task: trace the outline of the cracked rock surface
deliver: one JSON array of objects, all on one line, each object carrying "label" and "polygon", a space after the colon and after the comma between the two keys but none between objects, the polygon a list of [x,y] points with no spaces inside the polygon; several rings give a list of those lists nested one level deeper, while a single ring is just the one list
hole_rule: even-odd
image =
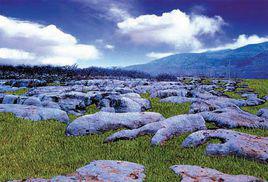
[{"label": "cracked rock surface", "polygon": [[209,112],[204,112],[200,113],[206,121],[210,122],[214,122],[217,125],[221,127],[233,128],[240,127],[259,128],[263,128],[268,129],[268,121],[266,118],[260,117],[257,116],[244,111],[237,107],[229,107],[227,108],[219,109]]},{"label": "cracked rock surface", "polygon": [[170,167],[176,174],[182,177],[182,182],[231,182],[264,182],[264,180],[257,178],[253,176],[241,175],[232,175],[223,173],[214,169],[208,168],[192,165],[175,165]]},{"label": "cracked rock surface", "polygon": [[268,137],[261,137],[247,134],[230,130],[222,129],[218,129],[216,130],[204,130],[195,132],[190,135],[183,141],[182,146],[185,147],[196,147],[206,142],[210,139],[216,138],[222,140],[223,142],[219,144],[211,144],[213,143],[208,144],[206,150],[206,154],[211,155],[220,155],[224,156],[229,155],[234,155],[248,158],[257,160],[268,164]]},{"label": "cracked rock surface", "polygon": [[85,166],[78,169],[73,173],[66,175],[52,177],[51,179],[44,179],[40,178],[21,180],[15,180],[12,182],[23,182],[21,181],[28,182],[66,182],[64,181],[71,182],[82,182],[80,181],[89,182],[127,182],[125,181],[132,182],[141,182],[144,180],[145,176],[144,171],[145,171],[144,166],[135,163],[123,161],[101,160],[97,160],[92,162]]},{"label": "cracked rock surface", "polygon": [[101,133],[105,131],[113,130],[121,128],[129,128],[131,129],[138,128],[147,124],[150,123],[158,122],[164,119],[164,118],[161,114],[152,112],[141,112],[121,113],[99,112],[97,113],[83,116],[78,118],[68,125],[66,130],[66,134],[69,135],[80,136],[78,135],[96,134]]},{"label": "cracked rock surface", "polygon": [[154,134],[154,135],[151,140],[151,144],[156,145],[162,144],[166,141],[175,136],[181,135],[181,134],[189,132],[194,132],[194,131],[206,129],[205,121],[204,120],[201,115],[195,114],[186,114],[184,115],[180,115],[169,118],[162,121],[151,123],[136,129],[130,130],[124,130],[117,132],[110,136],[104,141],[106,142],[110,142],[115,141],[121,139],[132,139],[142,135],[150,134]]},{"label": "cracked rock surface", "polygon": [[67,123],[69,122],[69,118],[66,112],[58,109],[50,108],[39,107],[27,105],[13,104],[0,104],[0,112],[11,113],[12,113],[17,117],[18,117],[31,120],[33,121],[46,120],[53,119],[58,120],[58,121]]}]

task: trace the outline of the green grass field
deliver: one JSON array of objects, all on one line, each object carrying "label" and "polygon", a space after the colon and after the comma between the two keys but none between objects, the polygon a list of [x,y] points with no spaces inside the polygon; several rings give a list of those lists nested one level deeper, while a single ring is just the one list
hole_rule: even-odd
[{"label": "green grass field", "polygon": [[[176,164],[183,164],[198,165],[213,168],[229,174],[240,174],[253,175],[261,178],[268,179],[268,168],[266,164],[233,156],[219,157],[211,157],[204,155],[205,146],[191,149],[184,149],[179,146],[187,135],[176,137],[166,143],[162,146],[150,146],[150,136],[145,136],[129,141],[119,141],[114,143],[104,144],[103,141],[107,136],[114,132],[108,132],[101,135],[96,135],[77,137],[65,137],[65,130],[66,125],[52,120],[49,121],[35,122],[17,118],[10,114],[0,113],[0,181],[4,181],[12,179],[23,179],[31,177],[39,177],[48,178],[57,175],[71,173],[76,169],[85,165],[93,160],[105,159],[116,160],[122,160],[139,163],[145,166],[146,172],[146,181],[165,181],[172,182],[181,179],[171,171],[169,167]],[[190,105],[189,103],[183,104],[159,103],[159,99],[150,99],[152,103],[152,107],[151,111],[162,113],[165,117],[170,117],[175,115],[187,113]],[[268,94],[268,80],[246,80],[245,82],[252,88],[262,96]],[[236,130],[260,136],[268,136],[268,131],[260,129],[247,129],[241,128]],[[266,104],[252,108],[242,108],[253,113],[259,108],[267,106],[267,102]],[[93,113],[98,110],[91,106],[86,113]],[[208,127],[214,127],[214,126],[208,123]],[[146,94],[142,96],[148,98]],[[72,116],[72,119],[76,118]]]}]

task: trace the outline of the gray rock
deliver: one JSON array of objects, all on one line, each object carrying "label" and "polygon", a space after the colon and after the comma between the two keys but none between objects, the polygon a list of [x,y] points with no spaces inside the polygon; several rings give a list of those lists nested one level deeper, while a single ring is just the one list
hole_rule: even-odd
[{"label": "gray rock", "polygon": [[162,99],[163,98],[169,97],[172,96],[181,96],[185,97],[187,95],[188,91],[185,89],[169,89],[165,90],[159,90],[155,92],[152,93],[151,96],[153,98],[157,97]]},{"label": "gray rock", "polygon": [[268,95],[264,97],[263,96],[263,100],[268,101]]},{"label": "gray rock", "polygon": [[39,98],[35,97],[30,97],[26,99],[23,103],[25,105],[31,105],[41,107],[42,105],[42,104]]},{"label": "gray rock", "polygon": [[69,122],[69,118],[67,114],[63,111],[58,109],[47,108],[32,106],[16,104],[0,104],[0,112],[3,112],[12,113],[17,117],[18,117],[35,121],[44,120],[54,119],[59,121],[62,122],[68,123]]},{"label": "gray rock", "polygon": [[176,174],[182,177],[182,181],[185,182],[195,182],[199,181],[206,182],[232,182],[254,182],[252,181],[264,182],[264,180],[257,178],[253,176],[241,175],[232,175],[223,173],[214,169],[197,166],[191,165],[175,165],[170,167]]},{"label": "gray rock", "polygon": [[34,179],[32,178],[24,180],[15,180],[12,182],[66,182],[64,181],[71,182],[83,182],[81,181],[90,182],[126,182],[124,181],[133,182],[142,182],[145,178],[145,173],[144,175],[145,170],[144,166],[135,163],[123,161],[102,160],[98,160],[92,162],[85,166],[78,169],[73,173],[65,175],[57,176],[53,177],[50,179],[46,179],[38,178]]},{"label": "gray rock", "polygon": [[19,97],[20,96],[14,95],[5,95],[3,99],[2,104],[16,104]]},{"label": "gray rock", "polygon": [[91,115],[86,115],[79,118],[78,118],[68,125],[66,132],[67,135],[75,135],[73,136],[92,134],[97,134],[110,130],[114,130],[120,128],[130,128],[132,129],[137,128],[149,123],[157,122],[164,119],[162,115],[158,113],[149,112],[145,112],[137,113],[139,112],[125,113],[115,113],[103,112],[99,112]]},{"label": "gray rock", "polygon": [[182,143],[182,147],[195,147],[203,144],[212,138],[216,138],[222,140],[223,142],[219,144],[213,144],[211,143],[207,145],[206,152],[207,155],[219,155],[223,156],[230,155],[235,155],[245,157],[251,159],[255,159],[260,161],[266,163],[268,162],[268,137],[261,137],[224,129],[218,129],[216,130],[208,130],[198,131],[188,136]]},{"label": "gray rock", "polygon": [[162,144],[166,141],[175,136],[181,135],[181,134],[194,131],[206,129],[205,121],[204,120],[201,115],[195,114],[190,114],[186,115],[180,115],[169,118],[162,121],[146,124],[146,125],[136,129],[130,130],[122,130],[113,134],[106,139],[105,142],[110,142],[115,141],[121,139],[133,139],[139,136],[149,134],[154,134],[154,135],[151,140],[151,144],[156,145]]},{"label": "gray rock", "polygon": [[191,98],[185,97],[171,96],[172,97],[168,97],[160,100],[160,102],[164,102],[175,103],[179,104],[189,102],[194,102],[200,100],[197,98]]},{"label": "gray rock", "polygon": [[59,105],[55,102],[51,101],[44,101],[43,103],[42,101],[42,106],[48,108],[50,108],[61,109]]},{"label": "gray rock", "polygon": [[238,106],[238,107],[242,106],[246,106],[246,101],[244,100],[238,100],[229,98],[221,97],[214,97],[213,99],[201,100],[199,100],[195,102],[194,101],[190,107],[190,109],[189,113],[197,113],[207,111],[213,111],[213,110],[225,108],[230,107],[234,107]]},{"label": "gray rock", "polygon": [[243,111],[237,107],[227,107],[229,108],[218,109],[211,112],[204,112],[200,113],[206,121],[215,123],[217,126],[231,128],[241,127],[258,128],[263,128],[268,129],[268,120],[249,113],[244,111]]},{"label": "gray rock", "polygon": [[259,110],[257,114],[257,116],[264,118],[267,120],[268,120],[268,108],[263,108]]}]

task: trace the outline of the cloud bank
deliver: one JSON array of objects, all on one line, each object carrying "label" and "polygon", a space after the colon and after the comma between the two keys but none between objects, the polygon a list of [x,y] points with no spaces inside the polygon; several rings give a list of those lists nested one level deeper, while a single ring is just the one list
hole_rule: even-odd
[{"label": "cloud bank", "polygon": [[30,64],[34,65],[43,64],[66,65],[70,65],[75,63],[79,60],[90,60],[99,58],[101,54],[99,50],[93,45],[79,44],[76,38],[69,34],[64,32],[58,28],[54,25],[45,26],[37,23],[26,21],[19,20],[7,17],[0,15],[0,64]]},{"label": "cloud bank", "polygon": [[216,32],[220,32],[221,28],[224,23],[223,19],[219,16],[211,17],[200,15],[188,15],[178,9],[170,12],[164,13],[160,16],[154,15],[142,15],[138,17],[134,18],[129,18],[117,24],[119,31],[124,35],[129,36],[132,41],[137,43],[148,44],[165,44],[173,46],[177,50],[189,51],[196,50],[202,48],[202,43],[199,36],[214,36]]},{"label": "cloud bank", "polygon": [[151,52],[147,54],[146,55],[146,56],[152,59],[158,59],[169,56],[175,54],[172,52]]}]

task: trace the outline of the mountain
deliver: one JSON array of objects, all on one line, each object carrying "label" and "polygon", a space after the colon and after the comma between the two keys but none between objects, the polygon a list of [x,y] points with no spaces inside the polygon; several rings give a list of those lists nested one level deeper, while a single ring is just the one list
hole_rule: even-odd
[{"label": "mountain", "polygon": [[211,51],[200,53],[185,53],[173,55],[167,57],[152,61],[146,64],[135,65],[126,67],[123,69],[132,70],[136,70],[146,72],[155,75],[163,73],[167,73],[184,76],[199,76],[222,77],[226,77],[229,73],[229,69],[231,77],[248,78],[268,78],[268,42],[248,45],[240,48],[231,50],[231,49],[216,51]]}]

